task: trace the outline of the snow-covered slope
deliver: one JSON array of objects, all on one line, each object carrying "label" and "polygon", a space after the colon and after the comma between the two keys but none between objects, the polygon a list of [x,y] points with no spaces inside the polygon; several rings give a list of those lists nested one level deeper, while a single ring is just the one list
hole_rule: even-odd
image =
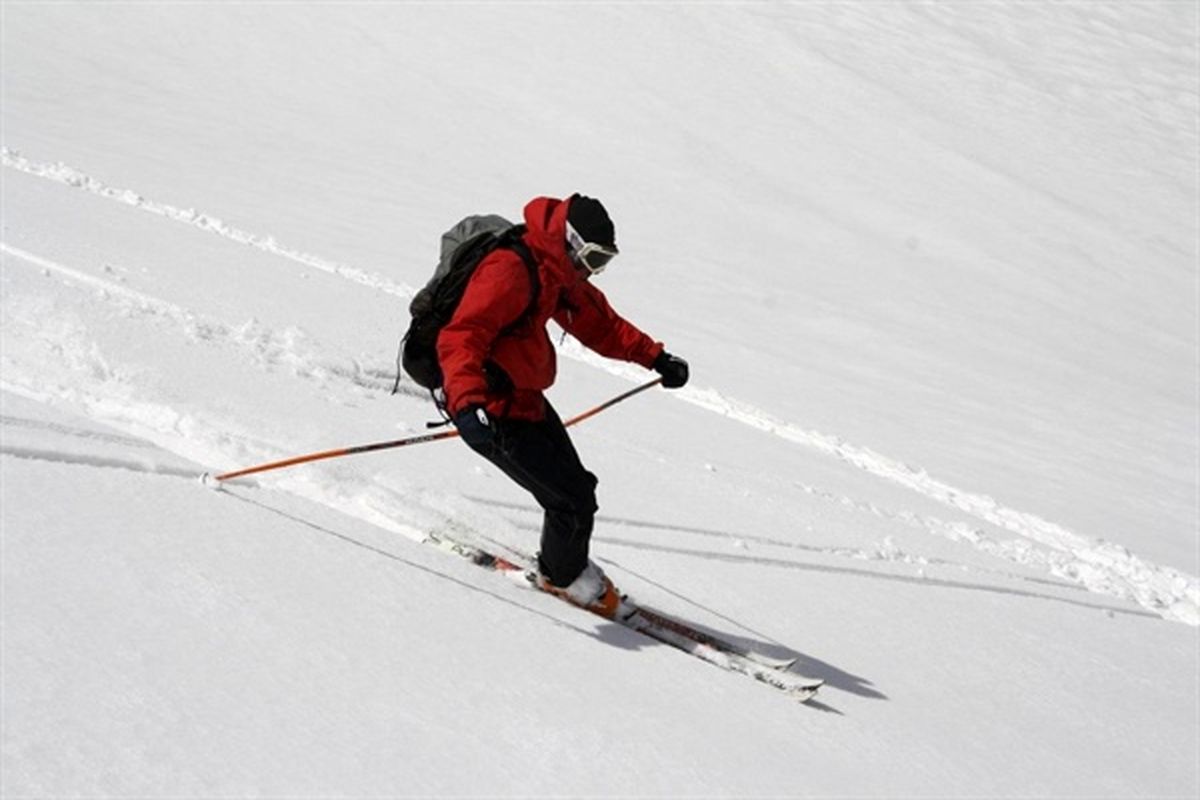
[{"label": "snow-covered slope", "polygon": [[[0,451],[3,512],[3,793],[15,795],[847,795],[1192,795],[1198,790],[1198,719],[1196,26],[1194,6],[1166,4],[732,6],[4,5]],[[320,463],[210,493],[193,480],[200,472],[418,432],[433,412],[417,393],[388,395],[405,302],[433,265],[439,232],[467,212],[517,213],[529,196],[578,190],[603,198],[615,216],[623,255],[601,282],[616,307],[693,363],[691,386],[637,397],[576,428],[577,445],[602,482],[595,554],[628,592],[748,645],[801,656],[796,670],[827,679],[818,706],[795,706],[766,690],[414,543],[434,529],[530,550],[539,518],[529,499],[455,441]],[[592,357],[568,340],[552,401],[566,414],[616,394],[645,373]]]}]

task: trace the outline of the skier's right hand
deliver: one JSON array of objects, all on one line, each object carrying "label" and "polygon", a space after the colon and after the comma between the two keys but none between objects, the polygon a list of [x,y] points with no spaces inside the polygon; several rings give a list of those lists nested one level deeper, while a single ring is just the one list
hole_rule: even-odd
[{"label": "skier's right hand", "polygon": [[490,418],[484,408],[478,405],[470,405],[455,415],[454,422],[464,442],[473,448],[478,449],[486,447],[493,442],[495,434]]},{"label": "skier's right hand", "polygon": [[684,359],[669,353],[664,350],[658,355],[651,367],[662,376],[662,387],[669,389],[681,388],[689,381],[689,365]]}]

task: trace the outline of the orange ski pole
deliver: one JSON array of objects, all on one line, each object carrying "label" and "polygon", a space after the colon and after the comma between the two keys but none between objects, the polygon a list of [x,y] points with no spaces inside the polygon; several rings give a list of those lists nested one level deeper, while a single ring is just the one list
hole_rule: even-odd
[{"label": "orange ski pole", "polygon": [[[201,481],[207,485],[218,484],[235,478],[316,461],[430,442],[457,437],[460,433],[453,429],[435,433],[423,434],[402,439],[323,451],[289,458],[220,474],[214,476],[205,472],[201,477]],[[656,379],[625,392],[591,409],[571,418],[563,424],[566,428],[583,421],[632,396],[659,384],[662,378]]]},{"label": "orange ski pole", "polygon": [[660,377],[627,391],[589,410],[572,417],[564,422],[564,427],[570,427],[591,417],[635,395],[653,387],[661,383],[662,378]]},{"label": "orange ski pole", "polygon": [[457,430],[447,430],[441,432],[414,436],[405,439],[323,451],[262,464],[213,476],[207,473],[201,478],[206,484],[211,480],[221,482],[244,476],[327,459],[433,441],[455,437],[459,435]]}]

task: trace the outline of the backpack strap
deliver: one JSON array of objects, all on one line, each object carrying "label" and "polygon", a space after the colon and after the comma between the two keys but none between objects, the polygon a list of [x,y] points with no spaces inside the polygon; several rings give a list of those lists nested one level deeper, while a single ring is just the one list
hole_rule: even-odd
[{"label": "backpack strap", "polygon": [[517,254],[525,265],[528,271],[531,289],[530,301],[523,313],[515,320],[500,331],[501,336],[511,334],[530,319],[536,311],[540,295],[541,287],[538,264],[532,252],[522,239],[527,227],[523,225],[516,225],[501,235],[497,249],[502,248],[511,250]]}]

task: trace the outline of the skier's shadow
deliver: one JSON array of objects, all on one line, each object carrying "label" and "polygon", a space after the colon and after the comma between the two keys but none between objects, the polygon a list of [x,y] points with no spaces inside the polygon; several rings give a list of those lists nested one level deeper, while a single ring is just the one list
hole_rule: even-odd
[{"label": "skier's shadow", "polygon": [[[727,634],[688,620],[676,614],[675,618],[720,639],[772,657],[796,658],[795,664],[788,668],[786,672],[823,680],[825,687],[838,689],[867,698],[886,700],[887,696],[875,689],[869,680],[851,674],[816,658],[781,647]],[[665,643],[614,622],[606,622],[598,625],[595,637],[601,643],[627,651],[640,651],[656,646],[671,647]],[[808,699],[803,705],[829,713],[844,715],[840,710],[815,699]]]},{"label": "skier's shadow", "polygon": [[[731,633],[720,630],[710,625],[693,621],[673,612],[671,616],[719,640],[733,644],[746,650],[779,659],[795,659],[795,663],[786,671],[799,675],[823,680],[825,686],[870,699],[887,700],[887,696],[874,687],[873,683],[864,677],[852,674],[816,657],[795,650],[752,630],[746,626],[681,596],[683,600],[727,620],[744,633]],[[638,575],[633,571],[609,559],[602,559],[627,573]],[[621,629],[616,624],[610,627]],[[809,705],[820,705],[810,701]]]},{"label": "skier's shadow", "polygon": [[[875,688],[870,680],[846,671],[815,657],[792,649],[744,624],[677,592],[610,558],[596,557],[599,561],[616,568],[658,588],[692,606],[728,623],[743,633],[733,634],[685,618],[676,613],[670,615],[716,638],[772,658],[795,659],[795,663],[789,668],[789,672],[824,681],[825,686],[870,699],[887,700],[887,695]],[[598,639],[618,648],[636,650],[659,643],[649,637],[637,633],[616,623],[610,623],[599,628]],[[540,508],[477,497],[471,497],[475,502],[511,510],[540,514]],[[809,701],[806,705],[841,714],[831,707],[815,701]],[[525,527],[521,520],[510,520],[519,527]]]}]

